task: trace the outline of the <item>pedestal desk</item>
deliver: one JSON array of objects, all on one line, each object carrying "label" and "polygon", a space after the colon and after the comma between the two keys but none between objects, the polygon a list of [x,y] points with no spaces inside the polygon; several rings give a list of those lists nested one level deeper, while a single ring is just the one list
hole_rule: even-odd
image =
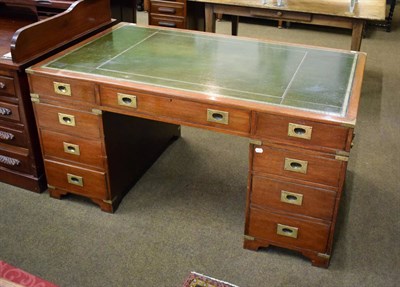
[{"label": "pedestal desk", "polygon": [[192,126],[249,138],[249,166],[244,248],[254,249],[271,244],[299,251],[312,260],[313,265],[327,266],[330,258],[334,230],[356,118],[366,54],[268,42],[190,31],[151,27],[139,27],[132,24],[120,23],[114,27],[28,69],[32,100],[41,141],[50,195],[56,198],[68,193],[77,194],[91,199],[105,211],[114,212],[124,195],[171,142],[179,136],[179,125]]},{"label": "pedestal desk", "polygon": [[[41,192],[47,188],[42,159],[32,106],[29,93],[28,80],[24,69],[44,58],[62,47],[66,47],[76,40],[109,26],[113,23],[110,16],[108,0],[94,0],[76,1],[67,11],[61,12],[73,1],[47,1],[8,0],[0,2],[0,181],[36,192]],[[43,5],[50,9],[46,15],[40,13]],[[47,16],[46,20],[38,22],[38,19]],[[93,7],[96,7],[96,12],[93,12]],[[59,13],[56,17],[53,13]]]}]

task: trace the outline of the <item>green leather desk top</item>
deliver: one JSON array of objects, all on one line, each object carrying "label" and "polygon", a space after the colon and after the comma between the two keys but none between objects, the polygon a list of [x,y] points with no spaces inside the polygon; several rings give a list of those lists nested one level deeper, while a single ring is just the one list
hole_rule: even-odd
[{"label": "green leather desk top", "polygon": [[183,90],[220,97],[231,97],[242,100],[296,108],[334,116],[344,116],[348,105],[358,53],[262,42],[254,39],[223,37],[213,34],[193,33],[185,31],[140,27],[130,24],[115,27],[112,31],[48,63],[44,67],[52,69],[62,70],[113,78],[174,89]]}]

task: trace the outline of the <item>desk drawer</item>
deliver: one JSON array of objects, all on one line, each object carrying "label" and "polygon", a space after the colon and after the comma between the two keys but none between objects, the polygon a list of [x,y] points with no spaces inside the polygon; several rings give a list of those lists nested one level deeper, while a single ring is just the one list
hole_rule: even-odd
[{"label": "desk drawer", "polygon": [[171,1],[151,1],[151,8],[150,12],[153,14],[160,14],[164,15],[177,16],[184,17],[185,15],[185,7],[184,3],[175,2]]},{"label": "desk drawer", "polygon": [[69,101],[73,100],[78,101],[83,101],[89,103],[95,103],[95,88],[93,83],[78,81],[62,78],[62,79],[42,77],[34,75],[36,76],[30,76],[30,84],[32,93],[37,94],[41,99],[51,97],[56,98],[59,100],[64,100]]},{"label": "desk drawer", "polygon": [[253,170],[260,173],[276,175],[294,179],[302,180],[334,187],[338,187],[340,182],[342,169],[347,167],[346,166],[344,161],[334,159],[334,157],[327,157],[326,154],[314,152],[303,153],[305,151],[298,149],[289,150],[266,146],[255,146],[253,152]]},{"label": "desk drawer", "polygon": [[14,79],[9,77],[1,76],[0,77],[0,95],[13,96],[15,96]]},{"label": "desk drawer", "polygon": [[310,22],[312,19],[312,14],[310,13],[299,13],[288,11],[282,10],[278,10],[256,9],[251,9],[250,12],[251,16],[255,17],[272,19],[276,19],[292,21]]},{"label": "desk drawer", "polygon": [[252,176],[251,204],[259,207],[280,210],[328,220],[332,219],[336,196],[336,193],[328,190],[314,188],[303,185],[289,183],[258,176]]},{"label": "desk drawer", "polygon": [[0,119],[4,119],[16,121],[20,121],[20,116],[19,112],[18,105],[13,104],[0,101]]},{"label": "desk drawer", "polygon": [[27,136],[25,135],[23,130],[21,130],[21,127],[16,127],[15,124],[13,125],[10,123],[4,123],[0,122],[0,142],[3,143],[12,145],[16,146],[25,147],[27,143]]},{"label": "desk drawer", "polygon": [[186,28],[185,19],[184,17],[170,16],[155,14],[150,14],[149,17],[150,17],[149,22],[150,25],[160,26],[164,27],[175,28],[185,29]]},{"label": "desk drawer", "polygon": [[48,160],[45,160],[45,165],[47,180],[49,185],[62,189],[91,198],[103,199],[107,199],[107,186],[105,173],[60,163]]},{"label": "desk drawer", "polygon": [[39,128],[47,128],[56,131],[62,132],[73,135],[77,135],[86,138],[100,138],[100,116],[91,113],[62,108],[50,105],[39,103],[34,104],[36,118]]},{"label": "desk drawer", "polygon": [[27,173],[31,172],[30,171],[31,167],[28,150],[20,148],[16,149],[9,150],[4,148],[0,146],[0,165],[1,167],[5,167],[12,170]]},{"label": "desk drawer", "polygon": [[271,139],[269,140],[312,146],[318,146],[338,150],[347,150],[350,145],[348,142],[350,129],[342,126],[331,125],[310,121],[259,113],[256,114],[255,134],[256,138],[265,139]]},{"label": "desk drawer", "polygon": [[45,158],[50,157],[55,157],[93,166],[96,168],[100,168],[104,170],[104,163],[105,157],[103,152],[102,143],[100,140],[91,140],[65,134],[58,133],[47,130],[41,130],[41,136],[44,155]]},{"label": "desk drawer", "polygon": [[251,208],[249,218],[248,233],[247,235],[257,238],[267,240],[274,243],[288,245],[311,250],[316,251],[321,253],[325,253],[330,231],[330,222],[325,223],[321,221],[303,220],[294,217],[282,215],[275,213],[263,211],[255,208]]},{"label": "desk drawer", "polygon": [[163,121],[179,122],[179,124],[192,124],[198,126],[208,126],[229,131],[236,134],[243,134],[247,135],[250,131],[250,112],[243,110],[228,108],[188,101],[167,97],[155,96],[136,91],[122,91],[104,86],[101,90],[101,101],[102,105],[130,112],[134,115],[144,114]]}]

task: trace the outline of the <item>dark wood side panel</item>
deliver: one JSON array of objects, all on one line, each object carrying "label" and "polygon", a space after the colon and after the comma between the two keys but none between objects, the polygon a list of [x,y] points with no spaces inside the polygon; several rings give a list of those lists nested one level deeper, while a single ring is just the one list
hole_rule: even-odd
[{"label": "dark wood side panel", "polygon": [[20,29],[15,33],[11,42],[11,50],[13,61],[17,63],[26,62],[39,55],[43,55],[74,40],[90,33],[111,22],[110,8],[110,4],[108,0],[82,0],[74,3],[68,10],[53,17],[34,24],[32,24]]}]

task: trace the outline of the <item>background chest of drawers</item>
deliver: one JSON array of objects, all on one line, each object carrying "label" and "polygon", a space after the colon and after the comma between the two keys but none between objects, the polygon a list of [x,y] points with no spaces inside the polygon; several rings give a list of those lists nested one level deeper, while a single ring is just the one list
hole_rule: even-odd
[{"label": "background chest of drawers", "polygon": [[250,161],[247,212],[244,247],[250,249],[256,249],[272,245],[293,249],[299,251],[311,259],[313,265],[327,267],[329,262],[337,213],[345,176],[349,151],[353,135],[353,129],[345,126],[336,126],[300,119],[256,113],[254,123],[254,137],[259,140],[252,141],[250,148]]},{"label": "background chest of drawers", "polygon": [[181,28],[186,29],[186,0],[149,0],[149,25],[162,26],[166,27]]},{"label": "background chest of drawers", "polygon": [[[68,8],[72,1],[51,1],[47,2],[7,0],[0,2],[0,135],[0,180],[13,185],[36,192],[40,192],[47,188],[43,164],[31,101],[27,76],[24,69],[42,58],[49,55],[58,48],[65,47],[72,41],[83,37],[91,32],[105,27],[111,23],[110,11],[108,1],[84,1],[77,1],[75,7],[71,11],[53,16],[55,13],[59,13]],[[47,21],[39,21],[38,9],[42,6],[52,8],[53,13]],[[98,12],[94,13],[89,9],[93,9],[92,5],[97,5]],[[47,38],[47,42],[37,40],[45,35]],[[91,22],[86,21],[89,16],[91,17]],[[26,26],[34,23],[34,25],[27,27]],[[93,15],[87,15],[89,11]]]}]

